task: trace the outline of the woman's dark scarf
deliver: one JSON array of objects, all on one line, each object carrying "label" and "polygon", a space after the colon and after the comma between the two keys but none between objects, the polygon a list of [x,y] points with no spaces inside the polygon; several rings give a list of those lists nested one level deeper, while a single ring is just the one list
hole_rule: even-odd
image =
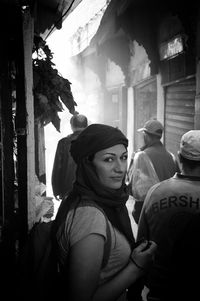
[{"label": "woman's dark scarf", "polygon": [[66,200],[63,200],[60,207],[56,218],[59,222],[69,209],[71,203],[78,199],[85,200],[83,199],[95,201],[103,210],[114,227],[124,234],[132,247],[134,246],[134,240],[127,208],[126,207],[126,202],[128,198],[128,189],[124,181],[121,188],[116,190],[108,188],[101,184],[96,173],[95,168],[89,157],[99,151],[113,146],[118,144],[122,144],[127,148],[128,144],[128,140],[120,130],[107,125],[99,124],[92,124],[83,131],[81,133],[76,140],[72,142],[71,149],[71,154],[74,160],[77,164],[76,179],[72,191]]}]

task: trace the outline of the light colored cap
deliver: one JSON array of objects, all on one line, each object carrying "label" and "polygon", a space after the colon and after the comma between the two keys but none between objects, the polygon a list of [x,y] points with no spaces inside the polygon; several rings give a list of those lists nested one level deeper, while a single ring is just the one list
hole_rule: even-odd
[{"label": "light colored cap", "polygon": [[180,146],[180,153],[184,158],[195,161],[200,161],[200,130],[191,130],[182,135]]},{"label": "light colored cap", "polygon": [[151,120],[147,121],[144,125],[143,128],[138,129],[137,131],[140,132],[147,132],[147,133],[161,137],[162,136],[163,128],[164,130],[162,123],[157,120]]}]

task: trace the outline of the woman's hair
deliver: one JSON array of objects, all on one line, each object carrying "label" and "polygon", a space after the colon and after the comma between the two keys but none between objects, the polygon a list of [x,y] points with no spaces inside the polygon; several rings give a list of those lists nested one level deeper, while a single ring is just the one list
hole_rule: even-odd
[{"label": "woman's hair", "polygon": [[88,160],[91,162],[94,160],[95,154],[92,154],[88,156]]}]

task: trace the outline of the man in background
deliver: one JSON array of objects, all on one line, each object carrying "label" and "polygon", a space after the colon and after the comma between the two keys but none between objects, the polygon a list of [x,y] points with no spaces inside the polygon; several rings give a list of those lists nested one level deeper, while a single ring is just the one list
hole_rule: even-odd
[{"label": "man in background", "polygon": [[144,124],[143,128],[137,130],[142,133],[144,142],[144,146],[140,148],[137,152],[133,154],[132,159],[128,172],[128,184],[130,188],[130,194],[134,197],[135,201],[133,213],[134,219],[137,224],[138,222],[145,197],[150,187],[159,182],[169,178],[173,176],[179,169],[178,164],[174,155],[167,150],[160,140],[161,140],[164,129],[162,123],[157,120],[153,119],[154,120],[149,120]]},{"label": "man in background", "polygon": [[88,125],[88,121],[86,116],[80,114],[76,114],[71,117],[70,122],[71,128],[73,133],[59,140],[58,143],[55,155],[52,173],[52,178],[51,178],[53,193],[56,199],[62,199],[67,196],[72,188],[75,177],[76,169],[76,164],[71,156],[70,151],[71,142],[76,139],[83,129],[84,130]]}]

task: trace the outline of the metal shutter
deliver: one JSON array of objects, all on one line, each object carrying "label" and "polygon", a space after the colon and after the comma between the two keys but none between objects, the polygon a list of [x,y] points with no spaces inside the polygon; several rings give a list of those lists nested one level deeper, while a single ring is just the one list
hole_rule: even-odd
[{"label": "metal shutter", "polygon": [[165,113],[165,145],[167,149],[176,155],[179,148],[180,140],[182,135],[189,130],[195,129],[194,128],[195,101],[196,87],[195,78],[191,78],[171,85],[166,88]]}]

